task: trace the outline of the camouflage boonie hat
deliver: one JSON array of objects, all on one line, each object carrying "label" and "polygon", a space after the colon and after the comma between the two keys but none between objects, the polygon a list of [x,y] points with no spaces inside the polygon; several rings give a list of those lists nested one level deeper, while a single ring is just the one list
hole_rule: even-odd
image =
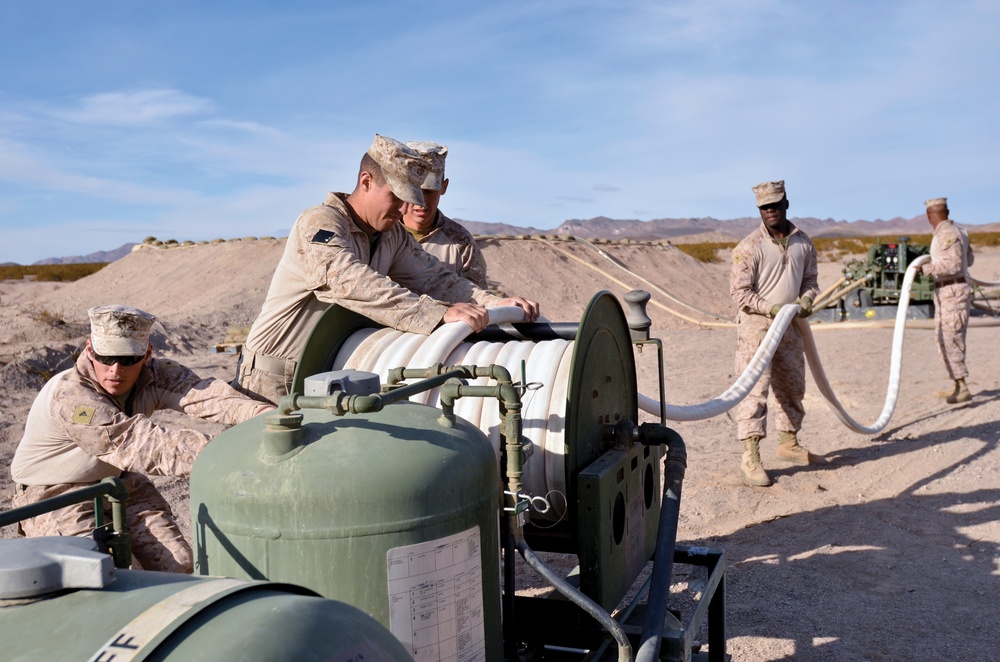
[{"label": "camouflage boonie hat", "polygon": [[943,198],[935,198],[929,199],[924,202],[926,208],[928,209],[932,207],[939,206],[947,206],[947,198],[941,197]]},{"label": "camouflage boonie hat", "polygon": [[756,205],[759,207],[774,203],[779,202],[785,198],[784,180],[778,181],[764,182],[754,186],[752,190],[756,196]]},{"label": "camouflage boonie hat", "polygon": [[155,319],[153,315],[138,309],[116,304],[93,307],[88,310],[91,326],[91,345],[94,352],[106,356],[136,356],[145,354],[148,347],[151,327]]},{"label": "camouflage boonie hat", "polygon": [[448,151],[448,147],[432,142],[406,142],[406,146],[413,150],[428,162],[430,169],[421,187],[423,189],[436,191],[441,189],[444,180],[445,162]]},{"label": "camouflage boonie hat", "polygon": [[367,152],[381,168],[384,176],[394,194],[403,201],[423,206],[424,202],[421,187],[427,174],[428,166],[426,161],[410,148],[396,140],[376,134],[373,142]]}]

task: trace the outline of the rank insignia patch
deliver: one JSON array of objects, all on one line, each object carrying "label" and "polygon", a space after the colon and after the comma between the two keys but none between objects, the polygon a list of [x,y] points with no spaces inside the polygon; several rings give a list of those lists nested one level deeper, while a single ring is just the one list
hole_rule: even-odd
[{"label": "rank insignia patch", "polygon": [[91,423],[95,414],[95,408],[83,405],[78,405],[73,415],[72,422],[77,424],[88,425]]}]

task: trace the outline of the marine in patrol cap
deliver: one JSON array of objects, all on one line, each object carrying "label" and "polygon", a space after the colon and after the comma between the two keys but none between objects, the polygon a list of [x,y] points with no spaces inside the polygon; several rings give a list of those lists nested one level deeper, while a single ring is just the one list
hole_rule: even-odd
[{"label": "marine in patrol cap", "polygon": [[751,188],[756,196],[756,205],[759,207],[774,203],[779,202],[785,198],[785,193],[784,180],[779,181],[763,182]]},{"label": "marine in patrol cap", "polygon": [[429,165],[430,170],[420,188],[437,191],[441,189],[444,181],[445,161],[448,151],[448,147],[432,142],[406,142],[406,146],[413,150],[426,160]]},{"label": "marine in patrol cap", "polygon": [[424,202],[421,187],[427,175],[428,167],[427,162],[414,151],[399,141],[376,134],[373,143],[366,152],[381,168],[384,176],[394,194],[403,201],[423,206]]},{"label": "marine in patrol cap", "polygon": [[156,317],[142,310],[117,304],[93,307],[88,310],[91,324],[91,347],[95,353],[105,356],[136,356],[145,354],[148,347],[151,327]]},{"label": "marine in patrol cap", "polygon": [[947,206],[947,198],[942,197],[940,198],[934,198],[926,200],[924,204],[927,209],[937,206]]}]

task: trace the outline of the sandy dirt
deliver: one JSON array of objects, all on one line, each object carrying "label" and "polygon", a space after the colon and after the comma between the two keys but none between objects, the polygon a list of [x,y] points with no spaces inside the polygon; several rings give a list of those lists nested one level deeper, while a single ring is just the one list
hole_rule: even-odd
[{"label": "sandy dirt", "polygon": [[[820,461],[809,467],[791,466],[774,458],[775,437],[764,440],[761,454],[775,484],[769,488],[747,488],[737,472],[741,450],[731,415],[672,425],[687,441],[689,461],[682,497],[678,542],[726,550],[728,649],[735,660],[824,660],[997,659],[996,607],[1000,578],[1000,360],[996,350],[998,328],[973,327],[968,339],[973,401],[951,407],[931,394],[948,384],[930,331],[908,329],[903,354],[903,386],[894,416],[885,431],[873,436],[852,433],[835,418],[810,378],[802,442]],[[258,312],[284,241],[267,239],[158,250],[144,247],[82,281],[67,284],[0,282],[0,473],[0,503],[8,504],[12,493],[8,468],[32,400],[48,377],[69,366],[87,334],[86,308],[100,304],[123,302],[157,314],[153,342],[159,355],[178,360],[203,374],[231,379],[237,357],[210,352],[225,336],[227,327],[249,325]],[[732,317],[727,264],[698,263],[670,245],[600,245],[603,255],[577,242],[483,239],[491,282],[501,290],[536,298],[551,321],[577,321],[594,292],[607,289],[619,296],[635,287],[652,291],[653,334],[665,341],[666,400],[673,404],[696,404],[722,393],[734,381],[735,330],[716,320]],[[854,325],[828,325],[814,333],[829,380],[849,413],[861,423],[872,424],[882,410],[888,379],[892,330]],[[655,355],[647,351],[637,357],[641,392],[657,398]],[[980,250],[972,273],[985,280],[1000,280],[1000,251]],[[166,479],[159,481],[187,527],[186,482]],[[821,264],[821,288],[840,276],[840,262]],[[705,312],[697,312],[670,299],[670,295]],[[702,327],[683,318],[715,323]]]}]

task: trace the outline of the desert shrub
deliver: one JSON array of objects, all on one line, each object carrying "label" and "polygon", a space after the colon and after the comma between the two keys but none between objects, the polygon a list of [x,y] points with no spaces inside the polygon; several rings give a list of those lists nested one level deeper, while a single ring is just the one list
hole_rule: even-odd
[{"label": "desert shrub", "polygon": [[714,263],[722,261],[718,254],[720,250],[729,251],[736,246],[735,242],[726,242],[722,243],[690,243],[674,244],[674,246],[686,254],[695,259],[704,263]]},{"label": "desert shrub", "polygon": [[0,266],[0,280],[18,280],[26,278],[33,278],[38,281],[70,282],[75,281],[95,273],[105,267],[109,263],[74,263],[70,264],[34,265],[12,265]]}]

